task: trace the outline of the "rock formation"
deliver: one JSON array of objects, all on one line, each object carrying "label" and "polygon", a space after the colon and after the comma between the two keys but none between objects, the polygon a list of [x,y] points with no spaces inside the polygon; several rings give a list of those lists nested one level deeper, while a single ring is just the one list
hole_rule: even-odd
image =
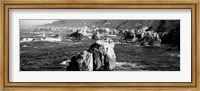
[{"label": "rock formation", "polygon": [[87,51],[91,53],[92,53],[93,57],[93,70],[96,71],[104,71],[102,70],[110,71],[115,69],[116,58],[114,50],[114,45],[115,45],[113,40],[108,38],[107,39],[95,41],[97,42],[91,45],[89,50]]},{"label": "rock formation", "polygon": [[142,34],[142,38],[143,38],[141,42],[141,45],[146,46],[160,46],[161,44],[161,40],[158,34],[158,33],[151,31],[146,31]]},{"label": "rock formation", "polygon": [[102,38],[102,36],[98,31],[92,35],[92,39],[97,40]]},{"label": "rock formation", "polygon": [[69,65],[66,70],[69,71],[100,71],[111,71],[115,69],[116,62],[116,58],[114,50],[114,45],[115,45],[113,40],[108,38],[107,39],[101,40],[96,41],[95,43],[91,45],[87,53],[87,51],[86,51],[79,53],[71,58],[71,63],[70,61]]},{"label": "rock formation", "polygon": [[71,58],[71,63],[70,61],[69,65],[66,70],[69,71],[92,71],[93,69],[93,59],[92,54],[86,51],[82,51],[84,52],[79,53]]},{"label": "rock formation", "polygon": [[84,35],[78,31],[80,31],[81,30],[77,30],[77,31],[69,35],[72,39],[79,40],[83,40],[84,39]]}]

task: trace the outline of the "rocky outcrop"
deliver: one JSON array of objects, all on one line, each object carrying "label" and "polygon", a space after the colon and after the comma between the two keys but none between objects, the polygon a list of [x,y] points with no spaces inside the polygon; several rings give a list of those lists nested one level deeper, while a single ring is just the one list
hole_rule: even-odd
[{"label": "rocky outcrop", "polygon": [[161,40],[158,34],[158,33],[151,31],[144,31],[146,32],[142,33],[142,41],[140,41],[141,45],[146,46],[160,46],[161,44]]},{"label": "rocky outcrop", "polygon": [[67,71],[98,71],[111,71],[115,69],[116,62],[116,58],[114,50],[114,45],[115,45],[113,40],[108,38],[107,39],[101,40],[96,41],[95,43],[91,45],[88,51],[86,51],[79,53],[71,58],[71,61],[67,67]]},{"label": "rocky outcrop", "polygon": [[92,39],[97,40],[102,38],[102,36],[98,31],[92,35]]},{"label": "rocky outcrop", "polygon": [[66,70],[69,71],[92,71],[93,69],[93,59],[92,54],[86,51],[82,51],[84,52],[79,53],[71,58],[71,63],[70,61],[69,65]]},{"label": "rocky outcrop", "polygon": [[83,40],[85,36],[81,33],[79,31],[81,30],[77,30],[77,31],[69,35],[70,38],[71,36],[71,39],[79,40]]},{"label": "rocky outcrop", "polygon": [[89,50],[87,51],[91,53],[92,53],[93,57],[93,70],[96,71],[110,71],[115,69],[116,58],[114,50],[114,45],[115,45],[113,40],[108,38],[107,39],[95,41],[97,42],[91,45]]}]

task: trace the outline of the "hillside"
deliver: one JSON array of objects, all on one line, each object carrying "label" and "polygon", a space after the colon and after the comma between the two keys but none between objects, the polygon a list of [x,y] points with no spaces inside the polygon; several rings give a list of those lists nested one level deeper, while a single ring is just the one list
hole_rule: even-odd
[{"label": "hillside", "polygon": [[[55,32],[57,33],[62,32],[66,32],[75,31],[79,28],[87,27],[92,30],[96,28],[107,28],[120,30],[129,29],[140,29],[140,28],[145,26],[149,27],[152,26],[152,29],[155,31],[161,31],[161,32],[165,31],[170,27],[175,27],[180,26],[180,21],[178,20],[59,20],[51,23],[40,25],[35,26],[30,28],[32,31],[33,32]],[[23,30],[22,31],[23,33]]]}]

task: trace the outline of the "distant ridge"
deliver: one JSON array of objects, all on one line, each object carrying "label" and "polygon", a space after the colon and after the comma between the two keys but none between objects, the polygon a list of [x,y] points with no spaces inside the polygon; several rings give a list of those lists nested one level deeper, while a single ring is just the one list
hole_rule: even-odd
[{"label": "distant ridge", "polygon": [[[180,27],[180,21],[176,20],[59,20],[51,23],[46,24],[38,25],[31,27],[31,31],[34,32],[65,32],[70,30],[71,29],[75,29],[84,27],[88,27],[89,29],[102,28],[107,28],[120,30],[129,29],[137,29],[141,28],[145,26],[148,27],[152,26],[152,29],[156,30],[157,32],[158,28],[160,29],[164,27],[173,26],[173,27],[179,25]],[[160,30],[158,31],[162,31],[164,30]],[[22,30],[21,30],[22,32],[24,31]]]}]

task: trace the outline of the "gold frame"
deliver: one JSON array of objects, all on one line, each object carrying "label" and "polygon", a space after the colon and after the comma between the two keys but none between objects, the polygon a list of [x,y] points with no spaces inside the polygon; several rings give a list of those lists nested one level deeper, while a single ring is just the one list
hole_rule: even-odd
[{"label": "gold frame", "polygon": [[[18,2],[10,1],[1,1],[1,27],[2,25],[0,37],[1,43],[0,47],[2,51],[1,54],[2,54],[0,62],[0,77],[1,75],[0,82],[0,90],[10,91],[33,90],[49,90],[53,89],[60,90],[114,90],[151,90],[155,91],[166,90],[171,90],[175,91],[179,90],[184,91],[200,91],[200,63],[199,58],[197,55],[200,48],[196,45],[199,45],[197,40],[199,40],[199,26],[198,28],[199,22],[199,4],[200,2],[198,0],[184,1],[161,1],[163,2],[157,1],[139,1],[141,2],[131,0],[127,1],[116,1],[112,0],[104,1],[100,1],[96,0],[98,1],[79,1],[60,1],[56,2],[44,1],[16,1]],[[97,83],[91,82],[85,83],[87,82],[75,83],[30,83],[26,82],[26,83],[9,82],[8,79],[8,57],[9,59],[8,52],[9,48],[8,47],[8,42],[9,40],[8,35],[9,31],[8,26],[9,26],[8,21],[9,17],[8,16],[9,12],[8,11],[13,8],[35,8],[39,9],[46,8],[117,8],[115,9],[122,8],[151,8],[155,9],[159,8],[163,9],[166,8],[171,9],[184,8],[188,8],[192,10],[192,32],[191,30],[192,36],[192,82],[180,82],[182,83],[176,82],[171,83],[169,82],[160,83],[158,82],[150,82],[124,83],[120,82],[114,83],[108,82],[110,83]]]}]

